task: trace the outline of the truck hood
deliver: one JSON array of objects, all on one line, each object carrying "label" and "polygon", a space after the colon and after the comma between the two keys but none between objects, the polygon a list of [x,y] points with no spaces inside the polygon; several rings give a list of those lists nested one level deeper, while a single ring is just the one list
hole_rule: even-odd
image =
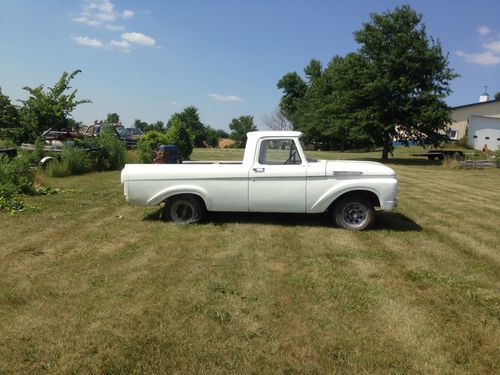
[{"label": "truck hood", "polygon": [[350,161],[339,160],[335,161],[327,161],[325,172],[327,177],[333,175],[337,177],[370,176],[386,176],[391,177],[395,176],[395,171],[381,163],[376,162],[358,161]]}]

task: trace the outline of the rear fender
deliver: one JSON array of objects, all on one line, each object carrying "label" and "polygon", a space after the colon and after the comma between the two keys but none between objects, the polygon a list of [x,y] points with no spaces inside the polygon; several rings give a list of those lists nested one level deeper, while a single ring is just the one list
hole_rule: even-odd
[{"label": "rear fender", "polygon": [[176,186],[165,189],[159,192],[154,195],[147,201],[146,205],[157,205],[171,197],[176,195],[185,194],[190,194],[198,196],[203,200],[207,208],[211,207],[211,200],[208,194],[205,190],[198,186],[190,185],[176,185]]}]

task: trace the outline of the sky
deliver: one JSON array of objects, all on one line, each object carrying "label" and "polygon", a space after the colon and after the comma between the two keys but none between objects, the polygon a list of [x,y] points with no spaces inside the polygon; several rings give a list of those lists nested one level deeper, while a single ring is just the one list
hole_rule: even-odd
[{"label": "sky", "polygon": [[405,2],[385,0],[372,1],[284,0],[141,0],[0,0],[0,88],[13,102],[28,97],[22,87],[52,86],[64,71],[83,70],[70,84],[78,90],[77,98],[93,100],[91,104],[82,104],[73,113],[73,118],[86,124],[106,117],[107,113],[117,112],[125,126],[131,126],[135,118],[146,122],[167,121],[171,115],[190,105],[198,108],[202,122],[215,128],[227,130],[231,119],[244,115],[252,115],[257,126],[264,130],[264,118],[276,108],[282,95],[276,84],[283,75],[291,71],[301,72],[312,58],[319,59],[325,67],[332,57],[355,51],[359,48],[352,35],[369,21],[369,14],[390,10],[407,3],[422,15],[428,34],[440,42],[452,68],[460,75],[451,85],[453,92],[447,99],[448,105],[455,106],[477,102],[486,85],[491,96],[500,90],[500,0],[469,1],[427,0]]}]

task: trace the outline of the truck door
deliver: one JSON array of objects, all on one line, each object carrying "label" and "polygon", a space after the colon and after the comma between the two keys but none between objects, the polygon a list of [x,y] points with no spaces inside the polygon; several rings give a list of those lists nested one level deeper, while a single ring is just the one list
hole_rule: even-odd
[{"label": "truck door", "polygon": [[305,213],[306,203],[306,174],[307,164],[301,157],[294,139],[285,139],[269,138],[261,140],[258,146],[259,151],[255,161],[249,172],[249,211],[254,212],[282,212]]}]

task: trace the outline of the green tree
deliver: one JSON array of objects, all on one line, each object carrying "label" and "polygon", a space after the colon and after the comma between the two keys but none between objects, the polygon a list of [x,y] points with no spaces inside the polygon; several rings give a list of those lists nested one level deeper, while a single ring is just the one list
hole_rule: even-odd
[{"label": "green tree", "polygon": [[247,116],[241,116],[238,118],[233,118],[229,126],[230,131],[231,129],[231,139],[233,139],[238,147],[245,147],[247,138],[246,135],[249,132],[256,131],[257,129],[253,122],[253,116],[245,115]]},{"label": "green tree", "polygon": [[451,110],[443,100],[450,92],[450,82],[456,75],[443,55],[440,43],[427,35],[421,16],[408,6],[401,6],[390,12],[371,15],[371,21],[363,25],[362,29],[354,34],[361,49],[344,57],[335,56],[323,71],[320,61],[312,60],[304,70],[307,82],[294,72],[285,74],[278,84],[284,93],[280,102],[280,108],[287,118],[292,121],[295,128],[303,132],[308,139],[330,143],[331,147],[337,145],[342,151],[346,144],[360,146],[383,145],[382,159],[386,159],[392,150],[392,140],[397,139],[407,144],[412,140],[422,145],[438,145],[445,137],[443,131],[451,120]]},{"label": "green tree", "polygon": [[176,113],[172,116],[167,125],[167,129],[171,126],[171,122],[177,119],[184,125],[191,135],[194,143],[195,147],[204,147],[204,143],[206,140],[206,133],[205,135],[206,128],[204,124],[200,121],[198,110],[195,106],[187,106],[182,112]]},{"label": "green tree", "polygon": [[34,141],[39,134],[50,128],[57,130],[68,127],[68,119],[73,111],[78,105],[92,102],[86,99],[80,100],[76,100],[77,89],[67,93],[66,92],[72,88],[69,86],[70,82],[75,76],[82,71],[76,70],[71,73],[64,72],[61,77],[53,87],[45,88],[43,84],[35,88],[23,87],[29,94],[28,100],[20,101],[24,104],[20,111],[23,128],[27,129],[26,139],[23,141]]},{"label": "green tree", "polygon": [[359,101],[356,113],[359,123],[376,142],[383,145],[382,159],[388,159],[388,153],[392,151],[392,141],[394,137],[407,145],[410,140],[423,144],[438,145],[445,137],[442,132],[451,121],[451,110],[443,100],[451,92],[450,83],[457,75],[449,66],[448,58],[443,55],[440,43],[427,35],[425,26],[422,22],[422,15],[418,14],[408,5],[404,5],[391,12],[370,15],[371,21],[364,24],[360,31],[354,32],[354,38],[361,46],[358,53],[367,62],[362,72],[367,78],[361,88],[352,88],[362,94]]},{"label": "green tree", "polygon": [[174,144],[178,147],[178,152],[182,159],[188,159],[192,152],[193,146],[191,141],[191,137],[185,125],[181,122],[179,118],[173,116],[165,133],[166,138],[167,138],[169,143]]},{"label": "green tree", "polygon": [[106,119],[105,123],[110,124],[116,124],[120,122],[120,116],[116,113],[108,113]]},{"label": "green tree", "polygon": [[496,100],[500,100],[500,92],[498,92],[494,95],[494,99]]},{"label": "green tree", "polygon": [[19,111],[18,111],[17,107],[12,104],[8,96],[3,94],[0,87],[0,138],[6,138],[16,143],[20,143],[20,139],[22,134],[22,130],[20,127]]},{"label": "green tree", "polygon": [[283,90],[284,94],[280,101],[280,108],[284,116],[294,124],[294,118],[297,113],[298,105],[300,101],[304,96],[307,89],[307,85],[303,79],[295,72],[291,72],[286,74],[278,81],[277,86],[278,88]]},{"label": "green tree", "polygon": [[164,126],[164,122],[162,121],[157,121],[154,123],[152,123],[148,125],[147,129],[148,131],[150,130],[163,131],[165,130]]}]

